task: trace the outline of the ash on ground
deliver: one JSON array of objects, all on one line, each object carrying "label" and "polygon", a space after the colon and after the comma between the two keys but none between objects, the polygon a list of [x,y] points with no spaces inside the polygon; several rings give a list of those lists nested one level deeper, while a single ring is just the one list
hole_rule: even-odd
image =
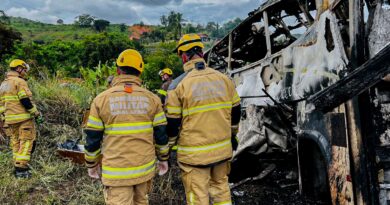
[{"label": "ash on ground", "polygon": [[[290,159],[291,160],[284,160],[274,163],[276,168],[266,176],[261,179],[253,181],[248,181],[232,189],[231,190],[233,205],[255,205],[259,204],[264,205],[271,205],[276,204],[281,205],[285,204],[292,205],[303,205],[308,204],[312,205],[321,204],[325,204],[318,201],[308,199],[300,195],[299,191],[297,167],[295,161]],[[170,162],[171,167],[168,174],[162,177],[158,176],[154,178],[154,186],[152,194],[150,194],[150,205],[185,205],[185,195],[184,188],[181,181],[180,174],[180,170],[176,162],[176,157],[173,153]],[[235,175],[233,185],[245,179],[243,174],[240,179]],[[234,164],[232,173],[236,174],[237,167]]]}]

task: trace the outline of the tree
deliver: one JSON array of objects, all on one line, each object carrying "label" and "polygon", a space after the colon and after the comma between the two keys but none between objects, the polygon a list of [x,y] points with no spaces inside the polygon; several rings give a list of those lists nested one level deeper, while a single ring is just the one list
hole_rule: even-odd
[{"label": "tree", "polygon": [[165,27],[169,26],[168,25],[168,20],[166,16],[164,15],[163,14],[160,18],[161,24]]},{"label": "tree", "polygon": [[239,18],[237,18],[235,19],[227,22],[222,26],[222,30],[224,34],[226,34],[233,30],[236,26],[240,24],[243,21]]},{"label": "tree", "polygon": [[122,32],[126,32],[127,31],[127,27],[126,24],[123,23],[119,25],[120,31]]},{"label": "tree", "polygon": [[158,89],[161,85],[161,80],[158,74],[159,70],[164,69],[162,68],[168,67],[172,69],[175,77],[179,76],[183,72],[182,65],[181,61],[175,53],[172,53],[172,51],[176,46],[176,42],[168,42],[164,43],[154,44],[152,49],[145,55],[145,68],[143,73],[141,77],[146,87],[151,90]]},{"label": "tree", "polygon": [[174,39],[177,40],[178,40],[178,36],[180,37],[182,33],[182,27],[183,17],[182,19],[183,14],[179,13],[180,12],[177,13],[173,11],[171,11],[168,16],[167,19],[168,29],[173,31]]},{"label": "tree", "polygon": [[[3,59],[3,56],[6,54],[12,54],[13,52],[13,48],[16,42],[22,40],[22,34],[19,32],[14,30],[5,23],[4,24],[3,19],[1,19],[0,24],[0,59]],[[8,18],[2,10],[1,13],[3,18],[4,16]],[[10,21],[5,21],[8,22]]]},{"label": "tree", "polygon": [[105,30],[106,30],[106,29],[110,24],[110,22],[106,20],[102,19],[98,19],[93,21],[93,26],[94,30],[99,31],[97,32],[101,32]]},{"label": "tree", "polygon": [[187,33],[197,33],[197,31],[195,27],[190,23],[188,23],[188,25],[187,23],[183,29],[184,32]]},{"label": "tree", "polygon": [[94,35],[86,36],[81,43],[83,50],[79,56],[82,56],[81,60],[82,66],[87,67],[91,67],[98,66],[99,62],[104,63],[108,61],[114,61],[118,55],[120,53],[124,50],[130,48],[134,48],[138,50],[141,49],[140,46],[129,40],[128,36],[124,34],[120,33],[111,33],[104,32]]},{"label": "tree", "polygon": [[177,14],[176,12],[176,25],[179,37],[183,36],[182,35],[182,27],[183,17],[182,19],[183,14],[178,12]]},{"label": "tree", "polygon": [[58,19],[57,22],[57,24],[61,25],[65,22],[61,19]]},{"label": "tree", "polygon": [[81,27],[88,27],[92,26],[93,23],[95,19],[96,18],[88,14],[83,14],[81,15],[76,17],[75,24]]},{"label": "tree", "polygon": [[0,22],[4,23],[5,24],[9,24],[10,23],[10,19],[5,13],[3,10],[0,10]]},{"label": "tree", "polygon": [[206,26],[206,30],[209,30],[207,31],[212,32],[214,30],[216,30],[217,26],[218,25],[214,22],[208,22]]}]

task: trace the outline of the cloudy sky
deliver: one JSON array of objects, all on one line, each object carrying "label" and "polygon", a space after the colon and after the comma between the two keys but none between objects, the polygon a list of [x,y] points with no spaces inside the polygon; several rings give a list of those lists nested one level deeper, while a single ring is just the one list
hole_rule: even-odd
[{"label": "cloudy sky", "polygon": [[260,5],[263,0],[0,0],[0,10],[4,10],[8,16],[18,16],[49,23],[54,23],[59,19],[63,19],[65,23],[72,23],[77,15],[84,14],[90,14],[99,18],[106,19],[114,23],[120,23],[133,24],[142,21],[148,24],[159,24],[161,15],[166,14],[171,10],[184,13],[184,19],[190,22],[202,23],[203,24],[212,21],[223,23],[236,17],[245,18],[248,12],[252,11]]}]

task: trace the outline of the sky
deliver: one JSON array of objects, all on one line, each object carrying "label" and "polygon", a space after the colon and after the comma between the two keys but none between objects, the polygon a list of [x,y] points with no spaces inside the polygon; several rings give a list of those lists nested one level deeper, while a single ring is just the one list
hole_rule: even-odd
[{"label": "sky", "polygon": [[4,10],[7,15],[22,17],[46,23],[55,23],[59,19],[63,19],[65,23],[69,24],[74,22],[76,16],[83,14],[90,14],[95,17],[108,20],[113,23],[125,23],[130,25],[136,23],[142,22],[155,25],[160,23],[160,17],[167,14],[171,11],[183,13],[183,18],[188,22],[204,24],[211,21],[222,23],[237,17],[242,18],[246,18],[248,13],[259,7],[263,0],[0,0],[0,10]]}]

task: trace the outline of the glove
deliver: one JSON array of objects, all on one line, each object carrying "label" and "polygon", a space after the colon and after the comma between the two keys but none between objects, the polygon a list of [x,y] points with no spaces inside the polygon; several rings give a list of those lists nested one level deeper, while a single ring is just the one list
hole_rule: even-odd
[{"label": "glove", "polygon": [[159,172],[157,173],[161,176],[164,175],[168,172],[169,166],[167,161],[159,161],[157,164]]},{"label": "glove", "polygon": [[41,114],[37,115],[35,118],[35,122],[39,125],[43,123],[44,121],[44,119]]},{"label": "glove", "polygon": [[102,173],[100,164],[97,165],[97,166],[90,168],[88,168],[88,174],[91,178],[96,179],[100,179],[101,177],[101,175]]}]

